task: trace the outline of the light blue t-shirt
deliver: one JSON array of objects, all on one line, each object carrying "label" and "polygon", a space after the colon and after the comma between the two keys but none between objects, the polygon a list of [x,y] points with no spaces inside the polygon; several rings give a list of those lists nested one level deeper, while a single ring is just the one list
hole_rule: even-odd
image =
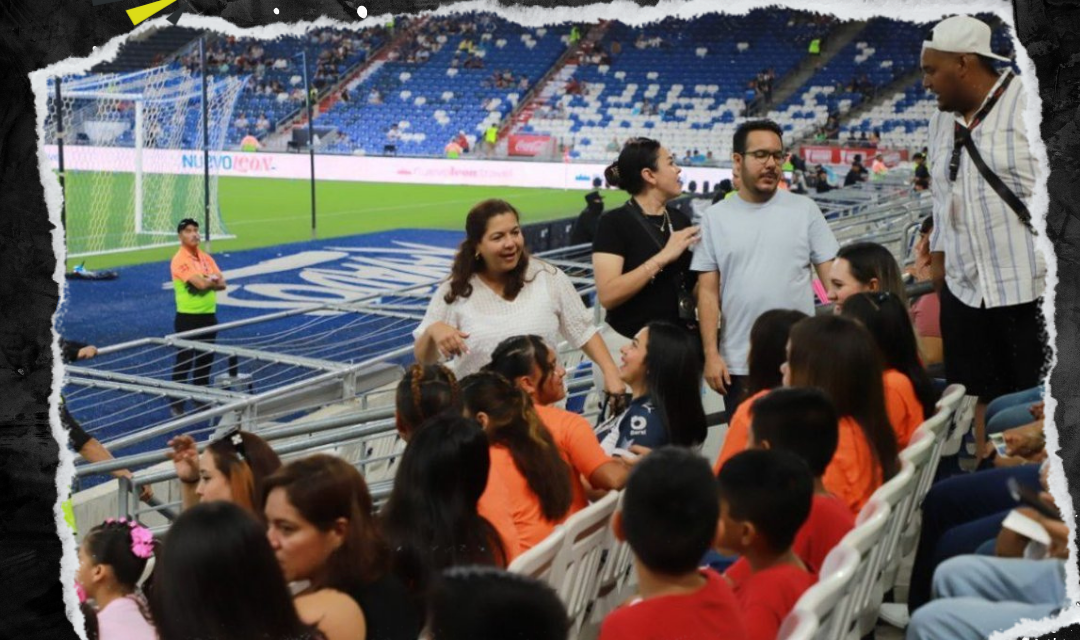
[{"label": "light blue t-shirt", "polygon": [[720,271],[721,317],[720,352],[733,375],[748,375],[749,336],[753,324],[762,313],[774,309],[795,309],[810,315],[814,314],[814,294],[812,288],[812,266],[834,259],[840,247],[816,203],[807,197],[780,190],[767,202],[762,204],[751,203],[738,196],[720,201],[705,212],[700,222],[702,240],[694,253],[691,269],[698,272]]}]

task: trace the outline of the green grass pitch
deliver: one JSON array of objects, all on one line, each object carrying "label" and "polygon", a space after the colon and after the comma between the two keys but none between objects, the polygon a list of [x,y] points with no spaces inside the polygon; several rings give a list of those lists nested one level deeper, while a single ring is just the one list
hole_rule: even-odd
[{"label": "green grass pitch", "polygon": [[[503,198],[520,210],[524,224],[576,216],[584,207],[583,190],[316,181],[317,238],[323,239],[405,228],[463,230],[466,213],[476,203],[487,198]],[[211,251],[219,253],[311,240],[311,194],[310,181],[231,177],[220,177],[218,185],[220,207],[225,226],[234,239],[212,240]],[[78,252],[81,238],[91,234],[131,234],[134,219],[130,211],[133,187],[131,174],[114,174],[68,173],[65,190],[67,199],[68,251]],[[175,177],[171,183],[164,183],[148,174],[143,185],[147,197],[168,203],[172,224],[188,215],[202,221],[201,177]],[[171,246],[67,259],[68,269],[82,261],[89,270],[166,260],[175,252],[175,234],[156,236],[156,242],[169,242]],[[88,214],[91,198],[107,198],[110,216],[91,227]],[[110,189],[97,188],[97,196],[90,196],[91,183],[110,180]],[[622,193],[607,192],[608,206],[616,206]],[[181,182],[196,179],[199,184],[188,189]]]}]

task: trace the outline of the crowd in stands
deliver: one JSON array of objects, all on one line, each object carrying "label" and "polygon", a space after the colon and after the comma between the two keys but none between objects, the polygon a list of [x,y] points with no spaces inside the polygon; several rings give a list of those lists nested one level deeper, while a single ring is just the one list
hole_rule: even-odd
[{"label": "crowd in stands", "polygon": [[[567,639],[568,620],[550,588],[503,570],[608,491],[624,492],[611,526],[633,551],[638,593],[602,621],[600,639],[772,639],[877,491],[901,471],[901,453],[919,439],[946,382],[965,384],[983,406],[975,417],[975,472],[944,462],[925,500],[910,586],[908,638],[981,638],[1022,618],[1047,616],[1064,608],[1068,531],[1048,494],[1040,361],[1027,368],[993,359],[977,372],[957,357],[957,328],[969,335],[981,329],[970,314],[957,324],[955,271],[940,273],[940,256],[998,285],[1005,267],[1026,255],[994,254],[996,272],[942,242],[942,210],[923,224],[911,275],[938,288],[912,302],[900,264],[885,247],[868,241],[840,246],[814,201],[779,187],[786,155],[782,128],[769,120],[742,123],[733,136],[735,188],[696,223],[670,204],[682,191],[676,153],[659,141],[636,137],[622,145],[604,178],[629,196],[625,205],[600,214],[592,244],[597,303],[606,310],[606,333],[597,326],[569,277],[558,266],[528,254],[517,208],[503,200],[483,200],[466,214],[464,238],[413,335],[415,360],[395,388],[396,429],[406,445],[389,500],[377,513],[363,475],[342,458],[320,453],[283,464],[264,439],[236,429],[217,438],[200,454],[191,436],[178,436],[168,443],[183,493],[183,511],[160,544],[137,522],[111,520],[89,531],[82,541],[77,582],[96,608],[83,607],[99,638],[294,638],[415,640],[423,628],[435,640],[489,638]],[[562,341],[591,359],[610,419],[596,426],[560,406],[566,393],[558,346]],[[719,455],[711,460],[700,455],[708,427],[700,393],[703,383],[724,396],[729,425]],[[1020,319],[998,320],[997,348],[1044,338]],[[811,293],[814,276],[827,286],[831,310],[818,314]],[[1016,511],[1016,486],[1029,488],[1035,508]],[[1028,286],[1038,294],[1043,275],[1034,270]],[[1033,521],[1022,535],[1008,518]]]}]

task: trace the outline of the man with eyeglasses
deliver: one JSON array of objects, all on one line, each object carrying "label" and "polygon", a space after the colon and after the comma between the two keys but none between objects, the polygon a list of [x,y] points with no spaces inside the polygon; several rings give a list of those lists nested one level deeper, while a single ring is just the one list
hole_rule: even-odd
[{"label": "man with eyeglasses", "polygon": [[984,432],[986,404],[996,397],[1038,385],[1046,357],[1045,337],[1039,307],[1045,284],[1045,259],[1035,247],[1035,233],[1026,203],[1034,192],[1038,171],[1029,147],[1029,132],[1023,120],[1027,101],[1020,80],[1008,69],[998,74],[993,60],[1008,62],[1008,58],[992,53],[990,26],[970,16],[956,16],[939,22],[922,48],[923,86],[936,94],[939,112],[930,118],[928,154],[934,223],[930,241],[932,279],[940,298],[940,318],[946,375],[949,382],[964,384],[969,395],[979,396],[975,417],[976,455],[981,459],[987,452]]},{"label": "man with eyeglasses", "polygon": [[710,387],[725,396],[725,408],[730,419],[741,402],[748,372],[749,333],[759,315],[773,309],[797,309],[811,316],[814,311],[811,266],[823,282],[839,246],[818,206],[810,198],[778,189],[787,155],[783,147],[781,128],[769,119],[744,122],[735,132],[733,148],[733,174],[741,184],[737,193],[706,210],[701,221],[701,241],[690,268],[701,273],[698,288],[699,323],[705,355],[705,378]]}]

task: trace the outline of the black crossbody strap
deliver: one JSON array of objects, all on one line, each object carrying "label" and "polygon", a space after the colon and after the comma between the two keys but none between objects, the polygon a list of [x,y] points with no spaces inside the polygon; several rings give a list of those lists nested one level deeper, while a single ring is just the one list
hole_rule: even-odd
[{"label": "black crossbody strap", "polygon": [[1022,223],[1034,234],[1034,229],[1031,223],[1031,216],[1026,206],[1015,193],[1004,184],[1000,177],[987,166],[970,135],[964,135],[963,144],[980,173],[990,186],[1015,213]]}]

